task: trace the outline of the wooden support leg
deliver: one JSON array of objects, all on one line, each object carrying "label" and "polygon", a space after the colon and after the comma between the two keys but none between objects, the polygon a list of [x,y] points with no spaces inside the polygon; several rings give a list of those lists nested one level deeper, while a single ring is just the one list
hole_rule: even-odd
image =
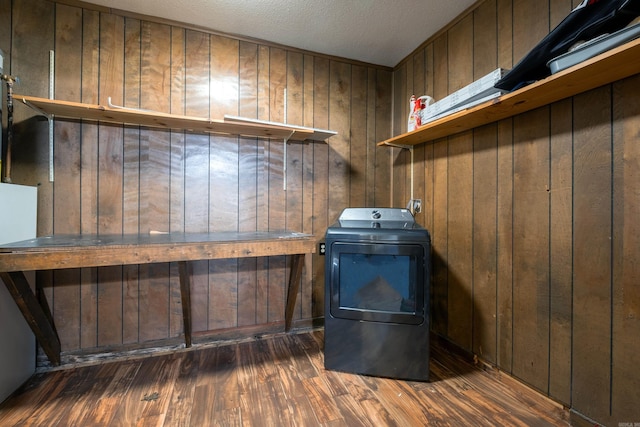
[{"label": "wooden support leg", "polygon": [[38,302],[42,310],[53,330],[56,336],[59,338],[58,332],[49,306],[43,289],[41,284],[41,280],[37,279],[39,275],[36,275],[36,288],[35,295]]},{"label": "wooden support leg", "polygon": [[304,263],[305,254],[297,254],[292,256],[292,262],[288,287],[287,298],[285,310],[285,331],[289,331],[291,328],[296,301],[302,275],[302,270]]},{"label": "wooden support leg", "polygon": [[190,293],[190,289],[192,273],[192,266],[190,262],[186,261],[179,261],[178,263],[180,280],[181,298],[183,317],[185,341],[185,347],[191,347],[192,343],[191,339],[192,329],[191,302]]},{"label": "wooden support leg", "polygon": [[52,364],[56,366],[60,365],[61,359],[60,355],[61,351],[61,344],[52,321],[49,307],[44,299],[40,304],[32,291],[26,278],[22,272],[1,272],[0,277],[6,286],[31,329],[34,333],[36,338],[47,355]]}]

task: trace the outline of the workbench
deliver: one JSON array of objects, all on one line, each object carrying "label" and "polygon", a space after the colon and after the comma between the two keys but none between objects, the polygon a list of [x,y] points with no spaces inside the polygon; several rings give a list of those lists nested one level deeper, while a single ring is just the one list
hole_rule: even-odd
[{"label": "workbench", "polygon": [[191,299],[190,294],[192,270],[191,261],[231,258],[279,256],[292,256],[285,309],[285,331],[290,330],[297,295],[300,284],[305,253],[315,253],[316,242],[314,236],[295,232],[219,232],[215,233],[160,233],[121,235],[51,235],[4,245],[0,249],[0,278],[5,284],[47,356],[53,365],[60,365],[61,345],[46,298],[37,298],[23,274],[28,271],[173,262],[178,262],[183,317],[185,345],[191,347]]}]

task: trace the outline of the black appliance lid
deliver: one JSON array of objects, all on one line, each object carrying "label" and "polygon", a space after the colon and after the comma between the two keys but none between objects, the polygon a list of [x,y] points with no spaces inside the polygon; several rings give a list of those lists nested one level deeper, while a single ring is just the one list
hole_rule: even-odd
[{"label": "black appliance lid", "polygon": [[414,229],[417,225],[413,216],[409,210],[398,208],[345,208],[338,219],[338,223],[335,225],[343,228],[376,228],[399,229]]}]

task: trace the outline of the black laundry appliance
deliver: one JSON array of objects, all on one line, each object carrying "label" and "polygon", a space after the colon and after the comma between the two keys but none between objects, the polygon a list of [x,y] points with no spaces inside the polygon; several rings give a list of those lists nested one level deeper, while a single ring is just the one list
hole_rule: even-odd
[{"label": "black laundry appliance", "polygon": [[429,379],[429,343],[430,237],[428,230],[416,223],[412,214],[406,209],[384,208],[347,208],[341,214],[337,222],[326,231],[325,284],[325,335],[324,356],[326,369],[376,376],[425,381]]}]

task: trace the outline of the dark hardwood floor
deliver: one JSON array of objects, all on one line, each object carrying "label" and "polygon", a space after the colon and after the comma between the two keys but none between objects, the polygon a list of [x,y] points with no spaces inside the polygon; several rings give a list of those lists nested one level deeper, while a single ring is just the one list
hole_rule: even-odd
[{"label": "dark hardwood floor", "polygon": [[458,356],[432,345],[431,382],[411,382],[326,371],[323,366],[322,330],[295,334],[280,334],[265,338],[178,351],[163,355],[129,359],[39,373],[0,406],[0,426],[205,426],[210,425],[277,426],[568,426],[568,415],[561,407],[500,372],[480,368]]}]

